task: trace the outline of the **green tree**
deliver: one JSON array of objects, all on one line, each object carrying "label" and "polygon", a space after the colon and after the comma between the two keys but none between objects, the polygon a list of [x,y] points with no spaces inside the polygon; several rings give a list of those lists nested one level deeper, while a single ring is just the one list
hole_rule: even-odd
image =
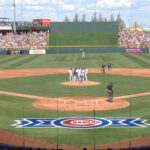
[{"label": "green tree", "polygon": [[134,28],[137,29],[138,25],[138,24],[135,20],[134,24]]},{"label": "green tree", "polygon": [[108,22],[106,17],[105,19],[104,17],[104,22]]},{"label": "green tree", "polygon": [[103,18],[101,14],[99,14],[98,21],[99,22],[103,22]]},{"label": "green tree", "polygon": [[81,22],[86,22],[86,15],[84,13],[82,16]]},{"label": "green tree", "polygon": [[114,22],[115,20],[113,14],[111,14],[110,17],[110,22]]},{"label": "green tree", "polygon": [[122,18],[121,17],[120,13],[118,13],[117,18],[116,20],[118,24],[119,30],[120,32],[125,26],[125,24]]},{"label": "green tree", "polygon": [[91,19],[92,22],[97,22],[97,13],[95,11]]},{"label": "green tree", "polygon": [[65,18],[65,22],[70,22],[70,20],[66,15]]},{"label": "green tree", "polygon": [[79,18],[77,13],[76,13],[73,19],[73,22],[79,22]]}]

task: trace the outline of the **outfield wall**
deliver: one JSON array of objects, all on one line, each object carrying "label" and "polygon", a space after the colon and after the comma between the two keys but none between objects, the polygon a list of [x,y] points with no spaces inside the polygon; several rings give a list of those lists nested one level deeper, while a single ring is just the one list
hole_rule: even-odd
[{"label": "outfield wall", "polygon": [[[117,47],[111,48],[105,48],[93,47],[95,48],[91,47],[79,47],[81,48],[77,47],[56,47],[58,48],[54,47],[56,48],[51,47],[51,48],[46,49],[46,54],[57,53],[81,53],[83,50],[87,53],[122,53],[126,52],[126,49],[124,48],[115,48]],[[143,51],[143,53],[149,53],[149,49],[148,48],[144,48]]]},{"label": "outfield wall", "polygon": [[[126,49],[124,48],[107,48],[91,47],[51,47],[46,49],[32,50],[14,50],[13,49],[14,53],[11,53],[10,50],[0,50],[0,55],[8,55],[25,54],[55,54],[59,53],[57,54],[70,53],[82,53],[80,52],[85,51],[87,53],[125,53],[126,51]],[[143,53],[149,53],[149,48],[143,48]]]},{"label": "outfield wall", "polygon": [[63,47],[65,48],[61,47],[57,47],[59,48],[48,48],[46,51],[47,54],[52,53],[82,53],[80,52],[85,51],[87,53],[102,53],[100,52],[105,53],[111,52],[109,53],[116,52],[125,52],[125,49],[123,48],[98,48],[94,47],[96,48],[91,47],[90,49],[90,47],[86,48],[82,47],[78,48],[80,47]]},{"label": "outfield wall", "polygon": [[116,22],[51,22],[51,26],[50,27],[51,33],[64,33],[81,32],[117,32],[118,34],[118,23]]}]

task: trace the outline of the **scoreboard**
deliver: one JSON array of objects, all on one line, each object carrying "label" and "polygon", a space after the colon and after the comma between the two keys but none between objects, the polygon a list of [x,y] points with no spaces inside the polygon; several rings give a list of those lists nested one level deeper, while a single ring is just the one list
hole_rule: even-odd
[{"label": "scoreboard", "polygon": [[33,23],[36,23],[37,25],[44,26],[50,26],[50,21],[52,20],[48,19],[33,19]]}]

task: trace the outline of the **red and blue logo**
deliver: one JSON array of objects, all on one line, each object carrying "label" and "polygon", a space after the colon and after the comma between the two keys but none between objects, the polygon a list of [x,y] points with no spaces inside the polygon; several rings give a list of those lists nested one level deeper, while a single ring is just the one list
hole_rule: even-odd
[{"label": "red and blue logo", "polygon": [[15,120],[17,123],[11,126],[14,126],[18,128],[55,128],[57,127],[62,128],[79,129],[83,129],[102,128],[130,128],[128,127],[137,128],[137,127],[141,128],[145,127],[149,125],[149,124],[145,122],[148,120],[143,120],[139,118],[102,118],[84,117],[72,117],[68,118],[57,118],[59,119],[51,118],[25,118],[21,120]]},{"label": "red and blue logo", "polygon": [[76,118],[67,118],[59,119],[54,122],[54,124],[60,127],[69,128],[92,128],[105,127],[111,123],[109,120],[101,118],[89,118],[83,117],[85,118],[81,117],[82,118],[78,117],[74,117]]}]

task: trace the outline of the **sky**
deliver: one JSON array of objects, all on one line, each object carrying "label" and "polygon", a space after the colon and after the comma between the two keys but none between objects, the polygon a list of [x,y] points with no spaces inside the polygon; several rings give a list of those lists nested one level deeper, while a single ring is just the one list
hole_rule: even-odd
[{"label": "sky", "polygon": [[[85,15],[86,13],[86,21],[90,21],[93,14],[95,12],[97,13],[97,17],[101,13],[103,17],[108,19],[110,18],[110,14],[113,14],[116,19],[118,12],[121,16],[127,26],[132,24],[135,22],[145,27],[150,27],[150,0],[16,0],[16,20],[19,21],[32,21],[32,19],[39,18],[50,18],[52,22],[53,21],[64,21],[65,16],[67,16],[72,22],[72,20],[77,12],[78,15],[80,19],[84,13]],[[13,19],[13,4],[14,0],[0,0],[0,17],[8,17],[11,22]]]}]

